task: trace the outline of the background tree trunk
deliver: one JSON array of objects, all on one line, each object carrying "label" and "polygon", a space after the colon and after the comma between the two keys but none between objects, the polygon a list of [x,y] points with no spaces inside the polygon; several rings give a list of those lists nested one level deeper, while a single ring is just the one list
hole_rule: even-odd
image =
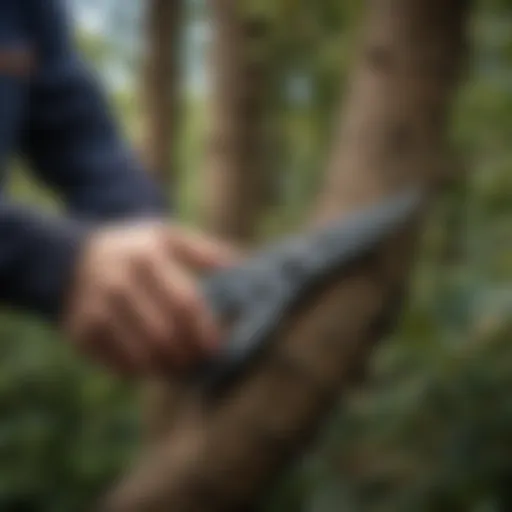
[{"label": "background tree trunk", "polygon": [[184,6],[182,0],[147,0],[145,26],[146,51],[144,57],[142,73],[141,96],[145,126],[144,131],[143,152],[146,164],[168,190],[174,191],[176,176],[174,167],[176,134],[181,100],[180,90],[181,80],[179,65],[179,47]]},{"label": "background tree trunk", "polygon": [[[403,298],[417,230],[414,225],[388,242],[375,256],[360,262],[319,296],[311,299],[308,307],[284,325],[278,343],[274,344],[264,361],[220,404],[209,409],[199,400],[192,400],[181,411],[167,439],[145,455],[134,470],[108,498],[102,510],[110,512],[151,511],[212,512],[245,510],[259,498],[271,480],[304,447],[343,389],[361,368],[370,350],[389,327]],[[448,109],[457,80],[464,48],[463,28],[469,5],[469,1],[417,0],[373,0],[369,5],[369,13],[358,66],[355,71],[329,168],[328,178],[314,217],[313,225],[372,202],[410,182],[436,183],[443,169],[444,139]]]},{"label": "background tree trunk", "polygon": [[[145,33],[146,50],[143,63],[141,87],[141,99],[144,121],[142,152],[146,165],[155,175],[168,194],[176,198],[178,185],[175,166],[176,162],[176,144],[182,98],[180,94],[181,76],[179,61],[179,49],[184,10],[183,0],[146,0]],[[173,384],[156,381],[149,381],[143,391],[143,439],[152,442],[158,439],[166,429],[169,418],[173,413],[177,392]]]},{"label": "background tree trunk", "polygon": [[262,156],[265,137],[265,104],[267,89],[264,46],[266,27],[265,22],[258,18],[244,16],[239,2],[232,0],[212,0],[211,5],[215,34],[210,57],[212,84],[206,162],[201,192],[202,218],[206,229],[216,235],[239,244],[246,244],[253,240],[262,201],[264,173]]},{"label": "background tree trunk", "polygon": [[[214,41],[209,59],[212,81],[210,104],[211,111],[207,151],[200,196],[205,230],[241,246],[253,240],[261,205],[263,181],[262,156],[265,133],[263,124],[266,96],[264,46],[265,25],[257,19],[245,17],[234,0],[214,0],[211,5],[214,30]],[[177,73],[169,64],[179,31],[178,20],[182,7],[168,7],[172,2],[153,0],[149,17],[150,56],[146,81],[149,98],[148,107],[149,118],[148,135],[153,144],[149,149],[160,169],[165,169],[169,162],[169,143],[172,139],[170,117],[163,115],[166,95],[173,92],[171,72]],[[173,421],[178,403],[183,399],[181,387],[176,383],[152,382],[146,394],[146,438],[152,443],[165,435]],[[170,113],[176,117],[175,106]]]}]

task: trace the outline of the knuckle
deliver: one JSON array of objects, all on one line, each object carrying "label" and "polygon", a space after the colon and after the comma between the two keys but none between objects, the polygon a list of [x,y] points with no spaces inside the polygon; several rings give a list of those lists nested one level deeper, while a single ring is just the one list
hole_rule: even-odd
[{"label": "knuckle", "polygon": [[154,265],[155,257],[154,258],[155,253],[153,244],[146,244],[140,247],[139,247],[133,251],[128,260],[128,267],[131,272],[136,271],[142,269],[146,269],[151,266]]},{"label": "knuckle", "polygon": [[152,230],[151,243],[157,246],[161,244],[167,239],[168,235],[168,231],[166,227],[164,226],[159,225],[155,227],[153,231]]},{"label": "knuckle", "polygon": [[103,293],[107,301],[116,301],[123,298],[128,294],[130,285],[128,279],[123,275],[117,275],[113,274],[109,279],[104,282]]},{"label": "knuckle", "polygon": [[109,336],[107,315],[101,310],[96,311],[89,311],[83,314],[73,327],[73,330],[70,334],[74,343],[75,343],[80,350],[87,350],[99,340],[106,340]]},{"label": "knuckle", "polygon": [[144,247],[137,247],[132,250],[127,258],[127,264],[130,269],[137,267],[142,264],[145,264],[147,260],[147,253]]},{"label": "knuckle", "polygon": [[153,324],[152,329],[152,334],[153,338],[161,344],[165,343],[166,340],[169,334],[169,331],[164,323],[159,321],[155,321]]},{"label": "knuckle", "polygon": [[149,323],[146,328],[144,335],[145,341],[149,350],[153,350],[154,346],[158,346],[163,338],[161,331],[153,324]]},{"label": "knuckle", "polygon": [[87,323],[91,332],[101,332],[105,331],[109,324],[109,319],[108,308],[105,306],[101,307],[96,307],[90,310]]},{"label": "knuckle", "polygon": [[183,291],[178,295],[177,300],[180,308],[190,313],[197,313],[201,308],[200,301],[197,295],[192,291]]}]

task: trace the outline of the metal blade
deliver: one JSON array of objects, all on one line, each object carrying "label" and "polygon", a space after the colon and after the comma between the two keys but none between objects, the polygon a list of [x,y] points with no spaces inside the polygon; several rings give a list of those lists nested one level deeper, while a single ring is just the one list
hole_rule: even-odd
[{"label": "metal blade", "polygon": [[272,338],[283,317],[291,311],[296,304],[309,295],[311,290],[326,279],[366,255],[405,224],[418,209],[424,196],[419,189],[412,188],[377,204],[331,222],[323,228],[306,234],[290,237],[279,243],[263,249],[239,267],[225,270],[206,279],[203,285],[205,297],[221,320],[235,317],[234,323],[226,341],[221,350],[215,357],[207,361],[193,374],[209,389],[217,389],[231,381],[250,363]]}]

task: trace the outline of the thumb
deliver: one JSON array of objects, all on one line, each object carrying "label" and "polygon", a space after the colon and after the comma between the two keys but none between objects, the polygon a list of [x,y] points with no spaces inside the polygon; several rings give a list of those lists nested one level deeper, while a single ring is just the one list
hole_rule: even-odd
[{"label": "thumb", "polygon": [[197,231],[187,230],[182,228],[174,232],[171,247],[172,254],[185,265],[199,269],[213,269],[221,267],[228,267],[237,263],[243,259],[242,251],[232,245],[219,240]]}]

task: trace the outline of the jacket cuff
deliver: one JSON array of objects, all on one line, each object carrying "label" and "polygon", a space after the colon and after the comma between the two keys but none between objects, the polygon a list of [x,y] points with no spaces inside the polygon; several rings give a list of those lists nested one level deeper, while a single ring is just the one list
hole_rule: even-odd
[{"label": "jacket cuff", "polygon": [[58,324],[61,318],[66,298],[80,253],[90,230],[84,224],[66,219],[51,219],[47,218],[38,222],[31,234],[32,241],[31,245],[32,255],[27,255],[32,261],[25,266],[26,272],[24,279],[25,287],[24,297],[27,302],[24,307],[41,315],[54,324]]}]

